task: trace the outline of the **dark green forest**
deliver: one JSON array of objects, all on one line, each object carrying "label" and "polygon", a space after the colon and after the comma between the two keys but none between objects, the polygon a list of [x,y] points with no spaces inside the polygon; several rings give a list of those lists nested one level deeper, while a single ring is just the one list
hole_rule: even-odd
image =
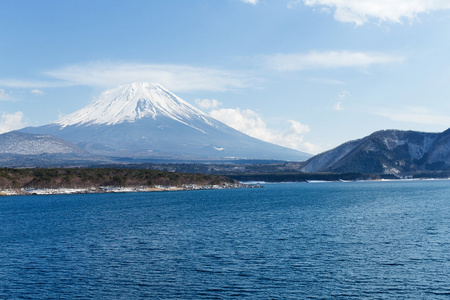
[{"label": "dark green forest", "polygon": [[217,175],[193,174],[169,172],[145,169],[92,168],[46,168],[24,169],[0,168],[0,188],[5,189],[32,188],[79,188],[105,186],[127,187],[132,186],[144,186],[153,187],[158,185],[165,186],[179,186],[192,184],[205,185],[216,185],[237,183],[233,179],[223,176]]}]

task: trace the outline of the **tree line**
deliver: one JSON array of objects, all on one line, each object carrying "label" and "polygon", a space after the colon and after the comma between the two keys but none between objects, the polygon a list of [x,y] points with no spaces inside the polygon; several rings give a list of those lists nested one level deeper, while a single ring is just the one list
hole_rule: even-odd
[{"label": "tree line", "polygon": [[226,183],[235,183],[235,180],[227,177],[218,175],[193,174],[159,171],[160,170],[137,169],[97,168],[34,168],[26,169],[0,168],[0,188],[5,189],[32,188],[79,188],[103,186],[114,186],[118,187],[137,186],[145,186],[152,187],[160,185],[163,186],[179,186],[191,184],[206,185],[218,185]]}]

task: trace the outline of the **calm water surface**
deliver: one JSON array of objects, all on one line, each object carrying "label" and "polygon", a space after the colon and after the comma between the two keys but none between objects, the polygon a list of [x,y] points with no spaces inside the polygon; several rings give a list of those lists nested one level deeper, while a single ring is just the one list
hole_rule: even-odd
[{"label": "calm water surface", "polygon": [[0,299],[202,299],[246,298],[265,299],[312,299],[335,298],[406,299],[411,298],[450,299],[450,181],[415,181],[411,182],[378,182],[270,184],[263,189],[225,190],[152,193],[6,197],[0,198]]}]

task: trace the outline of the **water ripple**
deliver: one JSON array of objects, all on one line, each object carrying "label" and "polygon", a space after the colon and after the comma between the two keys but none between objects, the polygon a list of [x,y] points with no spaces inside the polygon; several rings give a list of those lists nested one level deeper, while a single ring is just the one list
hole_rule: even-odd
[{"label": "water ripple", "polygon": [[49,196],[2,198],[0,204],[0,244],[0,299],[220,299],[233,298],[274,299],[321,299],[328,298],[351,299],[398,299],[421,298],[448,299],[450,292],[448,285],[450,270],[450,204],[447,198],[450,188],[449,181],[428,182],[332,183],[324,185],[290,184],[268,185],[265,189],[180,192],[166,193]]}]

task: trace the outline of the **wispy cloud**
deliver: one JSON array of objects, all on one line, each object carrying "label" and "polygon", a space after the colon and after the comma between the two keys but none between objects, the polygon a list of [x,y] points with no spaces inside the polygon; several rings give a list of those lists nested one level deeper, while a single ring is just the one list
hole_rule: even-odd
[{"label": "wispy cloud", "polygon": [[434,112],[424,107],[414,107],[401,110],[390,111],[384,110],[375,113],[380,116],[386,117],[394,121],[406,122],[410,123],[432,125],[439,125],[443,126],[448,127],[450,123],[450,116]]},{"label": "wispy cloud", "polygon": [[267,65],[272,68],[281,71],[296,71],[316,69],[356,68],[366,68],[374,65],[394,63],[398,63],[403,61],[405,57],[392,55],[383,53],[369,52],[332,51],[320,52],[313,51],[306,54],[302,53],[282,54],[278,54],[271,56],[266,56],[265,59]]},{"label": "wispy cloud", "polygon": [[349,92],[345,90],[341,90],[338,94],[338,98],[341,99],[342,99],[346,98],[349,94]]},{"label": "wispy cloud", "polygon": [[342,106],[342,100],[346,98],[349,94],[349,92],[345,90],[341,90],[338,94],[339,101],[334,104],[333,109],[337,111],[341,111],[345,109]]},{"label": "wispy cloud", "polygon": [[402,23],[402,19],[414,20],[420,13],[428,13],[432,11],[450,9],[450,2],[447,0],[303,0],[306,6],[328,8],[334,9],[334,17],[337,21],[354,23],[357,25],[362,25],[372,19],[379,21],[386,21],[398,23]]},{"label": "wispy cloud", "polygon": [[43,95],[46,93],[38,89],[34,89],[29,92],[35,95]]},{"label": "wispy cloud", "polygon": [[254,111],[249,109],[243,110],[239,108],[233,109],[220,109],[211,111],[210,115],[214,118],[250,136],[272,143],[286,147],[310,153],[317,153],[323,150],[321,148],[308,142],[304,141],[304,134],[310,131],[309,126],[294,120],[288,120],[284,130],[276,130],[268,128],[265,122],[259,114]]},{"label": "wispy cloud", "polygon": [[146,82],[159,83],[171,90],[176,91],[194,91],[198,90],[219,91],[224,91],[232,89],[248,87],[250,79],[239,72],[207,68],[202,68],[184,65],[143,64],[131,63],[108,63],[96,62],[98,63],[76,64],[44,72],[44,74],[50,77],[72,85],[81,85],[107,87],[134,82]]},{"label": "wispy cloud", "polygon": [[338,101],[338,102],[334,104],[333,109],[337,111],[342,111],[343,109],[342,105],[342,101]]},{"label": "wispy cloud", "polygon": [[43,81],[34,80],[18,79],[0,79],[0,85],[7,87],[14,88],[35,88],[40,87],[38,88],[53,87],[60,87],[69,86],[72,85],[66,82],[61,82],[53,80]]},{"label": "wispy cloud", "polygon": [[9,94],[3,89],[0,89],[0,100],[10,100],[11,98]]},{"label": "wispy cloud", "polygon": [[242,2],[251,4],[255,5],[258,4],[259,0],[241,0]]},{"label": "wispy cloud", "polygon": [[185,65],[163,64],[147,64],[112,62],[93,62],[89,63],[74,64],[59,68],[42,72],[48,79],[43,81],[20,79],[0,79],[0,85],[13,88],[31,88],[36,92],[40,88],[56,87],[79,86],[94,86],[103,88],[107,88],[134,82],[144,82],[159,83],[167,88],[176,92],[183,91],[224,91],[243,88],[250,86],[253,79],[241,72],[210,68],[204,68]]},{"label": "wispy cloud", "polygon": [[24,120],[24,116],[22,112],[18,110],[18,112],[11,114],[4,113],[0,115],[0,134],[15,130],[20,129],[27,126],[27,122]]},{"label": "wispy cloud", "polygon": [[215,99],[196,99],[195,102],[200,108],[205,109],[209,109],[216,108],[222,105],[223,104],[219,101]]}]

